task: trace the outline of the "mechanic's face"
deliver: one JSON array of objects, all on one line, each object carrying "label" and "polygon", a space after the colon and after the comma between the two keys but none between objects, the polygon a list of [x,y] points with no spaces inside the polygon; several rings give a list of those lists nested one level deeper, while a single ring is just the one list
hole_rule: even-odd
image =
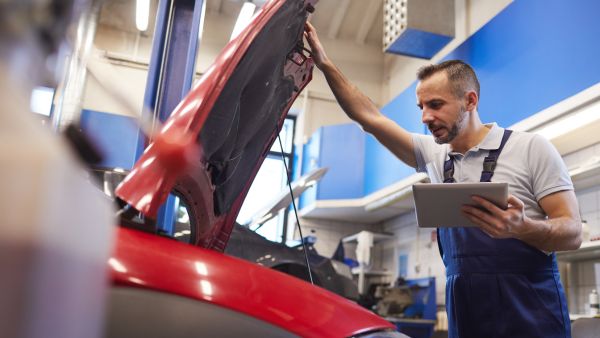
[{"label": "mechanic's face", "polygon": [[441,71],[424,80],[417,85],[416,93],[417,97],[417,104],[422,112],[422,122],[427,125],[437,144],[449,143],[459,134],[466,124],[468,115],[465,98],[459,98],[455,95],[445,72]]}]

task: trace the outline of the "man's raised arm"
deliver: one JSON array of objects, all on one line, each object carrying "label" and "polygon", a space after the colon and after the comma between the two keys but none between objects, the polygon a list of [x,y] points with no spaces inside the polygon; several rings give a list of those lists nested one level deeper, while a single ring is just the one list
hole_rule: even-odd
[{"label": "man's raised arm", "polygon": [[330,87],[339,104],[346,114],[353,120],[360,124],[365,131],[370,133],[376,137],[380,142],[401,160],[412,167],[416,167],[416,163],[412,138],[411,134],[393,121],[382,114],[372,101],[345,77],[327,56],[314,28],[308,21],[305,28],[305,36],[310,46],[316,66],[323,72]]}]

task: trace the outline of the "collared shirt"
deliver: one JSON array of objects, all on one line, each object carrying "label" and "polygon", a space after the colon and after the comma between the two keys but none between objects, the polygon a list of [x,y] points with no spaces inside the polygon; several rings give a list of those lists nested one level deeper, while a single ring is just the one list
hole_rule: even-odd
[{"label": "collared shirt", "polygon": [[[509,184],[509,194],[514,195],[525,203],[525,216],[535,219],[543,219],[547,217],[538,202],[544,197],[555,192],[574,189],[565,164],[555,147],[545,138],[537,134],[514,131],[508,140],[498,159],[491,182],[505,182]],[[412,134],[415,154],[417,162],[417,171],[427,173],[433,183],[441,183],[443,179],[443,165],[449,154],[454,156],[454,177],[457,182],[480,182],[484,159],[488,154],[490,150],[497,149],[500,145],[504,130],[495,123],[485,125],[491,129],[483,140],[464,154],[450,151],[449,144],[437,144],[431,135]]]}]

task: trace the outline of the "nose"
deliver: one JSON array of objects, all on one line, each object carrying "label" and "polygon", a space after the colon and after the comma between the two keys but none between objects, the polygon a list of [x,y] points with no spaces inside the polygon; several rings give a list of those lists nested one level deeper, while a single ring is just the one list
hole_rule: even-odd
[{"label": "nose", "polygon": [[425,106],[422,111],[422,123],[427,124],[434,121],[434,117]]}]

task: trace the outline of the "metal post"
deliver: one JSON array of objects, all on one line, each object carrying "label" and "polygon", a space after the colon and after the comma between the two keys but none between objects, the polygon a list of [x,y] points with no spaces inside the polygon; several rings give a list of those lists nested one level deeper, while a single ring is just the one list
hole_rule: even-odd
[{"label": "metal post", "polygon": [[[144,99],[144,112],[145,118],[163,122],[168,118],[173,110],[189,91],[191,87],[195,72],[196,58],[199,45],[199,32],[203,8],[205,0],[160,0],[159,2],[153,44]],[[175,198],[170,196],[158,214],[157,221],[159,228],[171,235],[175,214]],[[136,158],[140,157],[149,141],[140,131],[138,139]]]}]

